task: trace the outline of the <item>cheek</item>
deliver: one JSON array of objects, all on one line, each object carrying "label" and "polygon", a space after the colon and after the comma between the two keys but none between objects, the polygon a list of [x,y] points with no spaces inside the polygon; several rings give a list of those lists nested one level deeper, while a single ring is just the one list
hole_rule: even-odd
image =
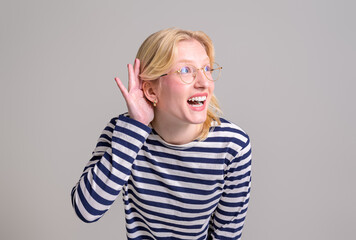
[{"label": "cheek", "polygon": [[215,83],[213,81],[210,85],[210,91],[213,92],[215,87]]},{"label": "cheek", "polygon": [[209,86],[208,88],[209,94],[209,104],[210,102],[210,101],[214,93],[214,90],[215,86],[213,81]]},{"label": "cheek", "polygon": [[184,88],[175,82],[174,81],[170,81],[167,79],[166,81],[161,84],[159,93],[158,97],[162,104],[166,107],[166,105],[170,107],[171,107],[176,104],[181,102],[184,97],[184,92],[185,94]]},{"label": "cheek", "polygon": [[208,90],[210,94],[213,94],[214,92],[215,87],[215,83],[213,82],[212,81],[209,85]]},{"label": "cheek", "polygon": [[184,84],[184,85],[179,82],[178,83],[175,81],[166,81],[161,87],[161,95],[169,99],[176,99],[182,96],[187,93],[187,87],[189,86]]}]

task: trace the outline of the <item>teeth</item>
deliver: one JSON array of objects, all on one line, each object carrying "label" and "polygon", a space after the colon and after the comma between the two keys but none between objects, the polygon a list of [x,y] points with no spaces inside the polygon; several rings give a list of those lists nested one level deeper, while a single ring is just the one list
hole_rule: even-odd
[{"label": "teeth", "polygon": [[187,100],[189,101],[192,101],[201,102],[206,100],[206,96],[202,96],[198,97],[194,97]]},{"label": "teeth", "polygon": [[196,107],[203,106],[203,103],[199,102],[198,103],[191,105],[194,106],[198,106]]}]

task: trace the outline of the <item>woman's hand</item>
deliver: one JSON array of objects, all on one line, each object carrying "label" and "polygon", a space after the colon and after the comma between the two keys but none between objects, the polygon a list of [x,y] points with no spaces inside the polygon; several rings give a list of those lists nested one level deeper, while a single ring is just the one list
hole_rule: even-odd
[{"label": "woman's hand", "polygon": [[151,103],[146,98],[143,92],[142,87],[142,81],[139,77],[140,65],[139,59],[135,59],[134,67],[128,63],[128,72],[129,76],[128,87],[128,91],[125,87],[119,78],[114,78],[126,102],[128,110],[130,117],[146,125],[147,125],[153,120],[154,114],[153,107]]}]

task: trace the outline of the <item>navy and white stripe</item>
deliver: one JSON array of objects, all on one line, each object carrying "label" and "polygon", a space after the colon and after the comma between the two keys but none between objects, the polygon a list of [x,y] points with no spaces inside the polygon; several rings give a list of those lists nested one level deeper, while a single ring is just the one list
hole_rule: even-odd
[{"label": "navy and white stripe", "polygon": [[250,192],[251,170],[251,149],[248,135],[235,125],[223,119],[220,126],[215,126],[204,141],[195,141],[182,145],[173,145],[165,142],[154,130],[124,115],[112,119],[101,135],[92,156],[79,181],[72,191],[72,203],[78,217],[85,222],[93,222],[98,220],[110,207],[121,191],[125,205],[126,226],[128,239],[240,239],[248,205]]}]

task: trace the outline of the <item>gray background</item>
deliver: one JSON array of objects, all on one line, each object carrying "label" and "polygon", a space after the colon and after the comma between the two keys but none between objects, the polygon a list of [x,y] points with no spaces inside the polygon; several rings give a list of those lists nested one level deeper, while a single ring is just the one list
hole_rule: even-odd
[{"label": "gray background", "polygon": [[126,107],[113,78],[118,75],[126,82],[127,76],[126,63],[131,63],[141,42],[150,34],[160,29],[175,26],[195,30],[202,30],[209,34],[215,43],[217,60],[224,68],[222,79],[216,83],[216,93],[226,117],[246,130],[253,140],[253,185],[250,205],[244,232],[244,240],[271,239],[275,240],[318,239],[354,239],[356,207],[355,177],[356,143],[355,81],[356,1],[327,0],[289,1],[265,0],[247,1],[74,1],[5,1],[1,0],[0,9],[1,40],[0,49],[1,111],[1,161],[0,174],[1,198],[0,239],[125,239],[121,199],[117,201],[100,221],[93,224],[82,223],[75,215],[70,203],[70,191],[78,179],[84,166],[89,159],[99,134],[110,118],[125,111]]}]

